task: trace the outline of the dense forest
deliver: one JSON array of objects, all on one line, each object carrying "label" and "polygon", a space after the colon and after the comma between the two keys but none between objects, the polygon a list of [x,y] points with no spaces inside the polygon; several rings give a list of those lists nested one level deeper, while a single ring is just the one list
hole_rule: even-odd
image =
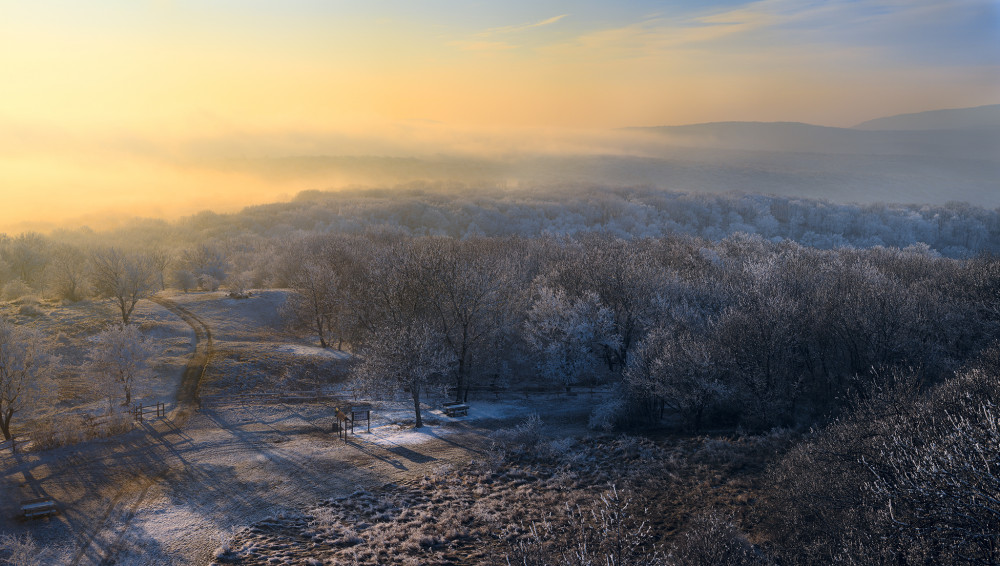
[{"label": "dense forest", "polygon": [[77,301],[95,297],[115,297],[127,324],[128,301],[164,288],[216,290],[223,286],[237,297],[264,286],[295,290],[285,308],[286,322],[321,344],[357,353],[353,376],[371,392],[393,387],[411,394],[419,428],[421,395],[447,395],[466,400],[471,392],[527,382],[559,388],[610,386],[613,395],[595,398],[589,425],[599,431],[673,430],[686,434],[715,433],[761,435],[794,430],[799,440],[769,467],[762,503],[739,524],[706,521],[704,535],[725,546],[744,539],[739,528],[766,534],[768,545],[728,554],[731,563],[994,563],[1000,559],[1000,451],[995,400],[1000,392],[1000,355],[995,344],[1000,318],[1000,261],[990,255],[1000,245],[998,213],[968,206],[859,206],[751,195],[703,196],[649,190],[478,194],[462,198],[442,189],[412,188],[400,196],[378,191],[303,194],[290,203],[250,208],[233,215],[202,214],[174,223],[143,221],[113,232],[83,230],[4,237],[0,242],[0,283],[4,300],[21,301],[21,315],[31,317],[33,300]]}]

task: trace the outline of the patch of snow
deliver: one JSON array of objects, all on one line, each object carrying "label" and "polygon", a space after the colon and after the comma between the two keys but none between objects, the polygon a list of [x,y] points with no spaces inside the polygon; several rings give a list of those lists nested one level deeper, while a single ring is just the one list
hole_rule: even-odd
[{"label": "patch of snow", "polygon": [[326,357],[339,360],[347,360],[351,358],[351,354],[340,350],[305,345],[293,344],[280,344],[275,347],[275,351],[283,353],[287,353],[304,356],[315,356]]}]

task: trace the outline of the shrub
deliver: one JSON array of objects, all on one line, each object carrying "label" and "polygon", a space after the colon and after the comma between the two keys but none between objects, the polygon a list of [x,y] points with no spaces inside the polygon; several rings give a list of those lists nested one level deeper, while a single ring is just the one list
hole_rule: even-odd
[{"label": "shrub", "polygon": [[732,519],[713,512],[708,512],[694,518],[689,527],[682,536],[680,541],[674,544],[670,552],[668,562],[673,566],[699,566],[706,565],[727,566],[762,565],[768,563],[754,548],[741,531],[737,528]]},{"label": "shrub", "polygon": [[19,279],[15,279],[4,285],[2,289],[2,295],[4,299],[12,301],[30,295],[33,291],[25,282]]},{"label": "shrub", "polygon": [[44,311],[41,310],[37,304],[31,303],[26,303],[21,305],[18,311],[20,315],[30,317],[39,317],[45,315]]},{"label": "shrub", "polygon": [[491,450],[514,455],[523,455],[534,452],[541,438],[542,421],[536,414],[532,414],[523,422],[515,427],[497,430],[490,435],[492,441]]},{"label": "shrub", "polygon": [[201,290],[205,291],[209,291],[213,292],[219,290],[220,283],[218,279],[210,275],[203,274],[198,277],[198,285]]},{"label": "shrub", "polygon": [[621,421],[623,413],[626,409],[626,405],[623,399],[619,396],[615,396],[594,408],[589,418],[588,427],[594,430],[599,430],[607,432],[613,431]]},{"label": "shrub", "polygon": [[576,507],[569,509],[564,520],[557,522],[546,521],[512,529],[525,533],[521,536],[513,535],[504,563],[528,566],[547,566],[551,564],[578,566],[605,564],[620,566],[659,566],[668,564],[666,555],[656,543],[651,528],[633,514],[636,507],[632,497],[613,487],[586,508]]},{"label": "shrub", "polygon": [[4,559],[6,564],[13,566],[41,566],[48,563],[47,556],[49,553],[38,547],[33,537],[29,533],[21,536],[6,534],[0,537],[0,558]]}]

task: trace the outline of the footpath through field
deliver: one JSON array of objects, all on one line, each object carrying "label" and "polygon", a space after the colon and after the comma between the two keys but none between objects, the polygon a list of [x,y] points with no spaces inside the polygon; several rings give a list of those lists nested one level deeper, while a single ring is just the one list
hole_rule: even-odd
[{"label": "footpath through field", "polygon": [[213,353],[213,341],[211,329],[198,317],[189,310],[178,305],[175,301],[155,296],[152,300],[170,311],[186,322],[192,329],[195,335],[195,350],[184,370],[180,386],[177,393],[178,407],[171,416],[174,420],[178,420],[182,415],[189,416],[192,411],[200,407],[199,392],[201,381],[204,376]]}]

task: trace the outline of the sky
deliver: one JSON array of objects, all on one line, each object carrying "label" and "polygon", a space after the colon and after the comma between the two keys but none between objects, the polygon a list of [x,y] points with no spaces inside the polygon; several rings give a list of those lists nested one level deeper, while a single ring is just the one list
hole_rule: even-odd
[{"label": "sky", "polygon": [[844,127],[889,114],[1000,103],[1000,3],[996,0],[682,0],[678,1],[512,0],[505,1],[411,0],[94,0],[88,1],[0,0],[0,228],[49,224],[126,213],[174,216],[202,208],[227,208],[285,198],[300,186],[277,186],[250,173],[196,166],[206,160],[306,154],[392,154],[508,151],[518,147],[564,150],[614,128],[737,120],[796,121]]}]

